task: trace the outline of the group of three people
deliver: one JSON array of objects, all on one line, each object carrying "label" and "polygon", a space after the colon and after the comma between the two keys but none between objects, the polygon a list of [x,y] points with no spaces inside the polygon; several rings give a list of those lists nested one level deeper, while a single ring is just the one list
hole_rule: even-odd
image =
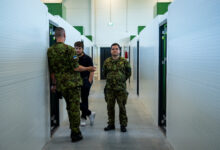
[{"label": "group of three people", "polygon": [[[91,112],[88,108],[88,101],[89,91],[91,87],[93,80],[94,72],[96,69],[93,65],[92,60],[89,56],[85,55],[83,51],[84,47],[82,42],[77,42],[74,44],[74,48],[68,45],[64,44],[66,36],[64,28],[58,27],[55,32],[56,43],[48,49],[47,53],[48,57],[49,67],[52,84],[51,90],[54,92],[57,91],[61,92],[66,102],[68,115],[70,124],[71,134],[70,136],[73,143],[83,138],[79,127],[80,125],[80,110],[82,111],[81,118],[81,125],[85,125],[85,121],[88,116],[90,120],[90,125],[93,125],[95,114],[95,112]],[[121,128],[121,132],[126,132],[127,120],[126,110],[125,106],[127,102],[128,93],[126,90],[126,81],[131,75],[131,69],[130,65],[125,58],[120,57],[120,44],[114,43],[111,47],[111,51],[112,57],[106,59],[103,66],[103,73],[106,78],[106,85],[104,91],[105,95],[105,99],[107,103],[108,119],[108,126],[104,128],[105,131],[114,130],[115,128],[115,104],[117,100],[119,107],[119,115]],[[80,96],[81,98],[81,104],[80,101]]]}]

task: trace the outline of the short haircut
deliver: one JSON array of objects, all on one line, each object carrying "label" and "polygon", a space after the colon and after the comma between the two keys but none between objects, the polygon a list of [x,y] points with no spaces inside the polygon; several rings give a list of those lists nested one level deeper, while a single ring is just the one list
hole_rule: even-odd
[{"label": "short haircut", "polygon": [[75,41],[74,47],[82,47],[80,48],[84,49],[84,43],[81,41],[77,41],[76,43]]},{"label": "short haircut", "polygon": [[113,46],[118,46],[119,50],[121,50],[121,48],[119,44],[117,43],[113,43],[111,46],[111,50]]},{"label": "short haircut", "polygon": [[60,37],[64,37],[65,33],[65,30],[61,27],[57,27],[55,30],[55,36],[56,38]]}]

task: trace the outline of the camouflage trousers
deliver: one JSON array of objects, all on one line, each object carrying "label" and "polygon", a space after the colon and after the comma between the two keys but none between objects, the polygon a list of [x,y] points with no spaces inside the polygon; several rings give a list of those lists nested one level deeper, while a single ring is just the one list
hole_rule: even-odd
[{"label": "camouflage trousers", "polygon": [[108,119],[108,125],[114,125],[115,123],[115,105],[116,101],[117,101],[119,108],[119,115],[120,125],[126,127],[128,121],[126,113],[126,108],[125,106],[127,102],[128,92],[125,90],[118,91],[107,89],[105,89],[105,100],[107,103]]},{"label": "camouflage trousers", "polygon": [[79,87],[75,88],[72,88],[66,89],[63,91],[62,92],[63,97],[65,98],[66,104],[67,107],[66,107],[68,114],[69,119],[70,127],[72,133],[76,133],[76,134],[80,132],[79,125],[80,127],[80,98],[81,88]]}]

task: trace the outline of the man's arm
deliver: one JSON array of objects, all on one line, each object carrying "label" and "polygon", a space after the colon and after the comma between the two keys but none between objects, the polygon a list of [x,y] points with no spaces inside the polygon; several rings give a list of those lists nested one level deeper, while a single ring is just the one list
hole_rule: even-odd
[{"label": "man's arm", "polygon": [[51,73],[51,78],[53,86],[54,85],[56,85],[56,83],[55,74],[53,73]]},{"label": "man's arm", "polygon": [[126,81],[129,77],[130,79],[131,73],[131,67],[128,61],[126,61],[125,65],[125,69]]},{"label": "man's arm", "polygon": [[50,60],[53,59],[52,52],[51,54],[52,49],[50,47],[47,52],[48,58],[48,63],[50,75],[50,78],[52,83],[50,84],[52,84],[51,89],[52,92],[55,92],[56,90],[56,80],[54,70],[52,70],[53,68],[51,65],[51,64]]},{"label": "man's arm", "polygon": [[57,91],[56,90],[56,82],[55,75],[56,74],[52,73],[50,75],[52,83],[51,90],[53,92]]},{"label": "man's arm", "polygon": [[106,62],[105,60],[103,65],[102,72],[105,79],[107,75],[107,71]]},{"label": "man's arm", "polygon": [[[94,75],[94,72],[90,72],[89,79],[88,79],[90,83],[92,83]],[[93,63],[93,61],[91,57],[88,57],[88,65],[90,66],[94,66]]]},{"label": "man's arm", "polygon": [[74,71],[82,72],[85,71],[93,72],[96,71],[96,67],[91,66],[87,67],[85,67],[81,65],[80,65],[76,68],[74,68]]},{"label": "man's arm", "polygon": [[79,60],[77,56],[76,52],[74,48],[70,47],[71,49],[70,48],[71,53],[70,57],[69,57],[71,62],[73,63],[71,63],[73,70],[74,68],[74,71],[80,72],[87,71],[92,72],[96,71],[96,67],[91,66],[87,67],[85,67],[81,65],[79,65],[78,60]]},{"label": "man's arm", "polygon": [[90,72],[89,78],[89,82],[92,83],[94,75],[94,72]]}]

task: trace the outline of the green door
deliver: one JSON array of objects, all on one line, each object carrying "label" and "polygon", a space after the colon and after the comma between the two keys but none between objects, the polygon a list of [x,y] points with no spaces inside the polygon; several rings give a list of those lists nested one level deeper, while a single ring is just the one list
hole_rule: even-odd
[{"label": "green door", "polygon": [[164,24],[160,27],[159,32],[160,30],[159,37],[159,72],[159,119],[158,123],[161,128],[162,128],[165,133],[166,131],[166,88],[167,78],[166,80],[167,74],[167,24]]}]

